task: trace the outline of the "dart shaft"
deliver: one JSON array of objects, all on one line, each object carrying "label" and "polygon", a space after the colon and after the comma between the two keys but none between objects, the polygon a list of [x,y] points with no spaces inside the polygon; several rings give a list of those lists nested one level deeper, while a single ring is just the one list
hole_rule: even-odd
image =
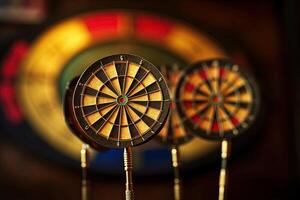
[{"label": "dart shaft", "polygon": [[128,200],[134,200],[133,184],[132,179],[132,171],[133,167],[132,162],[132,151],[130,147],[124,149],[124,168],[126,175],[126,182],[125,199]]},{"label": "dart shaft", "polygon": [[227,182],[228,176],[227,165],[228,159],[230,155],[229,156],[230,147],[230,143],[228,140],[224,140],[222,141],[221,150],[221,157],[222,161],[221,162],[221,166],[219,180],[219,193],[218,200],[225,200],[226,198]]},{"label": "dart shaft", "polygon": [[179,150],[177,146],[173,146],[171,150],[172,160],[172,164],[174,171],[174,199],[176,200],[180,200],[181,198],[181,183],[179,169],[180,162],[179,161]]},{"label": "dart shaft", "polygon": [[81,159],[81,168],[82,172],[81,183],[81,200],[88,200],[88,194],[89,186],[87,174],[89,163],[89,146],[86,144],[82,144],[81,153],[80,151]]}]

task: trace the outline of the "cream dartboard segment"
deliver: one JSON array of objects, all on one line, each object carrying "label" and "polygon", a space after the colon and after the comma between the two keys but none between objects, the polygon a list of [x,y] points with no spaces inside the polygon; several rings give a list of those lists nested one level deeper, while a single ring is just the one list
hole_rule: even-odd
[{"label": "cream dartboard segment", "polygon": [[177,109],[186,127],[201,137],[220,140],[234,137],[238,135],[248,128],[257,116],[259,103],[259,93],[255,82],[248,72],[239,66],[225,59],[214,59],[196,63],[186,70],[185,73],[179,81],[176,91]]},{"label": "cream dartboard segment", "polygon": [[122,148],[142,144],[158,133],[163,126],[167,118],[169,110],[170,99],[166,82],[157,68],[149,62],[137,56],[125,54],[119,55],[120,54],[106,57],[97,61],[85,70],[80,77],[75,88],[73,99],[73,107],[75,117],[79,125],[92,142],[99,145],[111,148]]}]

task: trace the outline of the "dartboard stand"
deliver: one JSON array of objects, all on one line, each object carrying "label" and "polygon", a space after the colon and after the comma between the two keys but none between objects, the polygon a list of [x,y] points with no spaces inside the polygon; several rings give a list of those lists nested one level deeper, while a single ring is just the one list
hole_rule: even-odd
[{"label": "dartboard stand", "polygon": [[89,192],[90,188],[89,186],[90,182],[88,178],[88,171],[90,159],[90,148],[88,144],[83,143],[82,146],[80,153],[81,168],[82,172],[81,179],[81,200],[88,200],[89,198]]},{"label": "dartboard stand", "polygon": [[218,199],[222,200],[226,199],[228,173],[227,168],[228,162],[230,155],[231,143],[231,139],[238,136],[247,130],[253,123],[258,113],[259,102],[260,100],[257,86],[251,75],[239,66],[226,59],[215,59],[211,60],[207,60],[196,63],[186,70],[184,75],[180,79],[177,87],[175,96],[178,101],[176,102],[178,111],[184,122],[185,126],[196,135],[208,139],[221,141],[221,166],[219,180],[219,190]]},{"label": "dartboard stand", "polygon": [[175,200],[179,200],[182,199],[182,182],[180,176],[180,155],[179,149],[177,145],[174,145],[171,149],[172,162],[172,166],[174,170],[174,198]]},{"label": "dartboard stand", "polygon": [[221,143],[221,165],[219,179],[219,187],[218,200],[222,200],[226,199],[227,187],[228,178],[227,171],[227,166],[228,160],[230,156],[231,141],[226,139],[223,139]]},{"label": "dartboard stand", "polygon": [[[154,65],[140,57],[126,54],[107,56],[97,61],[86,69],[81,75],[77,81],[73,92],[67,91],[67,95],[72,93],[72,103],[69,96],[65,102],[65,115],[66,121],[71,129],[81,140],[97,150],[101,150],[102,146],[112,149],[124,148],[124,169],[126,177],[125,192],[125,199],[130,200],[134,199],[132,176],[132,152],[131,147],[142,144],[148,141],[158,133],[165,123],[169,113],[170,98],[167,85],[163,77],[159,71]],[[88,161],[86,145],[82,148],[82,168],[85,175]]]}]

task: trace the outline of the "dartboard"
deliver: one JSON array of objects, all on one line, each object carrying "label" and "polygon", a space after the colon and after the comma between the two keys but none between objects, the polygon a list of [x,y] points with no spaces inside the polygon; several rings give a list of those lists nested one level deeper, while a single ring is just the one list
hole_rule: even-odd
[{"label": "dartboard", "polygon": [[251,78],[250,74],[239,66],[230,62],[229,60],[221,59],[216,59],[199,62],[191,66],[180,79],[176,92],[176,96],[178,111],[184,122],[186,127],[191,129],[194,133],[206,138],[215,139],[232,138],[247,129],[254,120],[257,114],[259,101],[258,90],[253,78]]},{"label": "dartboard", "polygon": [[166,82],[157,68],[149,62],[137,56],[124,54],[105,57],[97,61],[85,70],[80,77],[75,88],[73,99],[73,106],[76,120],[82,129],[93,143],[111,148],[120,148],[142,144],[158,133],[166,121],[169,111],[170,98]]},{"label": "dartboard", "polygon": [[176,104],[174,102],[174,95],[176,86],[180,76],[180,70],[179,70],[177,65],[175,64],[173,65],[164,65],[160,67],[160,70],[163,75],[166,79],[170,92],[171,99],[173,102],[171,105],[171,109],[166,124],[159,134],[158,135],[158,139],[159,137],[160,141],[170,146],[183,144],[191,140],[193,135],[189,133],[183,125],[183,124],[180,117],[179,116],[176,108]]}]

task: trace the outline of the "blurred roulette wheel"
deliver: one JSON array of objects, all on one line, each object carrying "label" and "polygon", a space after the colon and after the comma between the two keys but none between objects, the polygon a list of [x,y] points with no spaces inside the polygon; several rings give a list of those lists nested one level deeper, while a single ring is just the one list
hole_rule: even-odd
[{"label": "blurred roulette wheel", "polygon": [[[80,141],[70,133],[64,121],[62,105],[62,101],[67,83],[73,78],[79,75],[90,65],[100,58],[110,55],[127,53],[140,55],[157,66],[177,63],[179,70],[199,60],[220,57],[226,57],[225,51],[213,40],[201,31],[188,24],[178,20],[165,17],[155,14],[133,11],[119,10],[117,11],[95,11],[74,16],[57,22],[53,24],[38,36],[28,48],[25,55],[21,57],[20,65],[5,65],[1,74],[1,88],[7,90],[1,109],[1,123],[7,133],[20,140],[36,152],[45,155],[54,161],[70,165],[74,165],[79,161]],[[145,145],[134,149],[136,172],[146,174],[164,173],[171,171],[169,167],[170,158],[168,149],[156,142],[151,141]],[[189,143],[180,146],[183,168],[206,163],[206,158],[216,150],[218,144],[194,137]],[[119,172],[122,166],[122,151],[113,150],[103,153],[94,153],[91,168],[96,171],[114,174]],[[10,113],[14,116],[20,116],[17,121],[9,117]],[[101,162],[108,157],[113,158],[108,162]]]}]

